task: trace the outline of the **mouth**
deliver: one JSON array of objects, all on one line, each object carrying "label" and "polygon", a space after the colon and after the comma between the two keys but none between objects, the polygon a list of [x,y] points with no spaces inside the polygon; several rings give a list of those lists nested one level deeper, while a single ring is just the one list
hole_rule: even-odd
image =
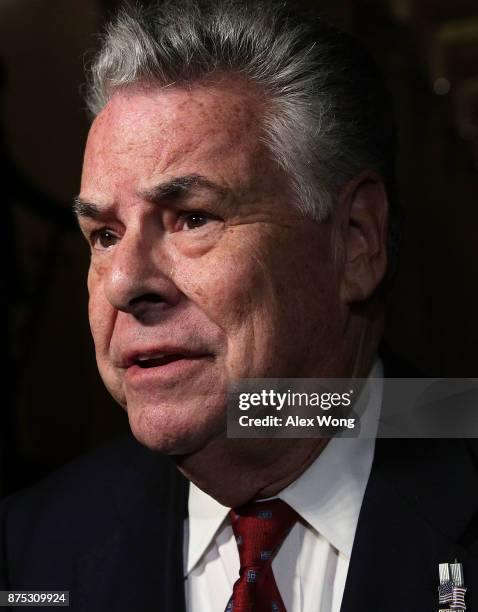
[{"label": "mouth", "polygon": [[125,374],[127,383],[133,387],[144,389],[151,385],[163,384],[182,381],[183,383],[189,377],[197,374],[214,359],[212,354],[170,351],[172,352],[156,352],[138,353],[131,357],[128,361]]},{"label": "mouth", "polygon": [[[164,366],[176,361],[186,359],[191,359],[191,356],[187,356],[183,354],[166,354],[158,356],[148,357],[139,357],[134,360],[133,365],[135,365],[142,369],[146,369]],[[199,356],[195,357],[199,359]]]}]

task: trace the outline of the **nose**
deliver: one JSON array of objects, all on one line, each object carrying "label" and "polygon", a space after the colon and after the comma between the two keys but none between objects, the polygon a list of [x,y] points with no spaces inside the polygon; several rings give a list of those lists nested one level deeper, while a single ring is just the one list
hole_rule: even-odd
[{"label": "nose", "polygon": [[160,239],[154,240],[145,233],[137,231],[126,232],[113,248],[107,260],[103,278],[105,296],[115,309],[128,313],[139,319],[145,319],[178,303],[181,297],[181,293],[171,278],[171,260],[166,254]]}]

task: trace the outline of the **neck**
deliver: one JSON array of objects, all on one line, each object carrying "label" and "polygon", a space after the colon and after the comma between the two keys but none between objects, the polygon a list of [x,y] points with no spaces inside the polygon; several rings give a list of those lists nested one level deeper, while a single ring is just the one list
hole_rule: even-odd
[{"label": "neck", "polygon": [[207,447],[192,455],[176,457],[178,468],[191,481],[226,507],[237,507],[249,501],[274,496],[299,477],[318,456],[327,443],[328,439],[265,439],[257,440],[231,439],[221,436],[210,443]]}]

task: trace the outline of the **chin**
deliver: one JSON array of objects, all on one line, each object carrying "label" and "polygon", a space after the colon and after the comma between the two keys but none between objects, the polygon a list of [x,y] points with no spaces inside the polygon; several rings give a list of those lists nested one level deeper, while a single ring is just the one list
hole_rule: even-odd
[{"label": "chin", "polygon": [[142,445],[155,452],[168,455],[180,455],[191,454],[199,451],[203,448],[213,439],[225,431],[226,425],[225,408],[213,411],[204,409],[204,406],[177,407],[170,405],[166,408],[157,406],[133,406],[129,404],[127,408],[129,422],[131,430],[134,436]]}]

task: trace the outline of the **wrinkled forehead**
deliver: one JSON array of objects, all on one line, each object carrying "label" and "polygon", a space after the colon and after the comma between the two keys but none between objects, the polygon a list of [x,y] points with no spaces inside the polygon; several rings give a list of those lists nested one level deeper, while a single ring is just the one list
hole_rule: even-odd
[{"label": "wrinkled forehead", "polygon": [[140,174],[143,181],[159,173],[169,173],[190,165],[189,170],[199,171],[198,165],[215,166],[224,173],[228,165],[237,166],[236,170],[249,173],[267,153],[261,139],[262,131],[262,110],[257,95],[234,84],[210,86],[201,85],[163,88],[139,86],[118,90],[92,124],[85,152],[83,181],[90,180],[96,175],[102,176],[102,181],[113,174],[126,177]]}]

